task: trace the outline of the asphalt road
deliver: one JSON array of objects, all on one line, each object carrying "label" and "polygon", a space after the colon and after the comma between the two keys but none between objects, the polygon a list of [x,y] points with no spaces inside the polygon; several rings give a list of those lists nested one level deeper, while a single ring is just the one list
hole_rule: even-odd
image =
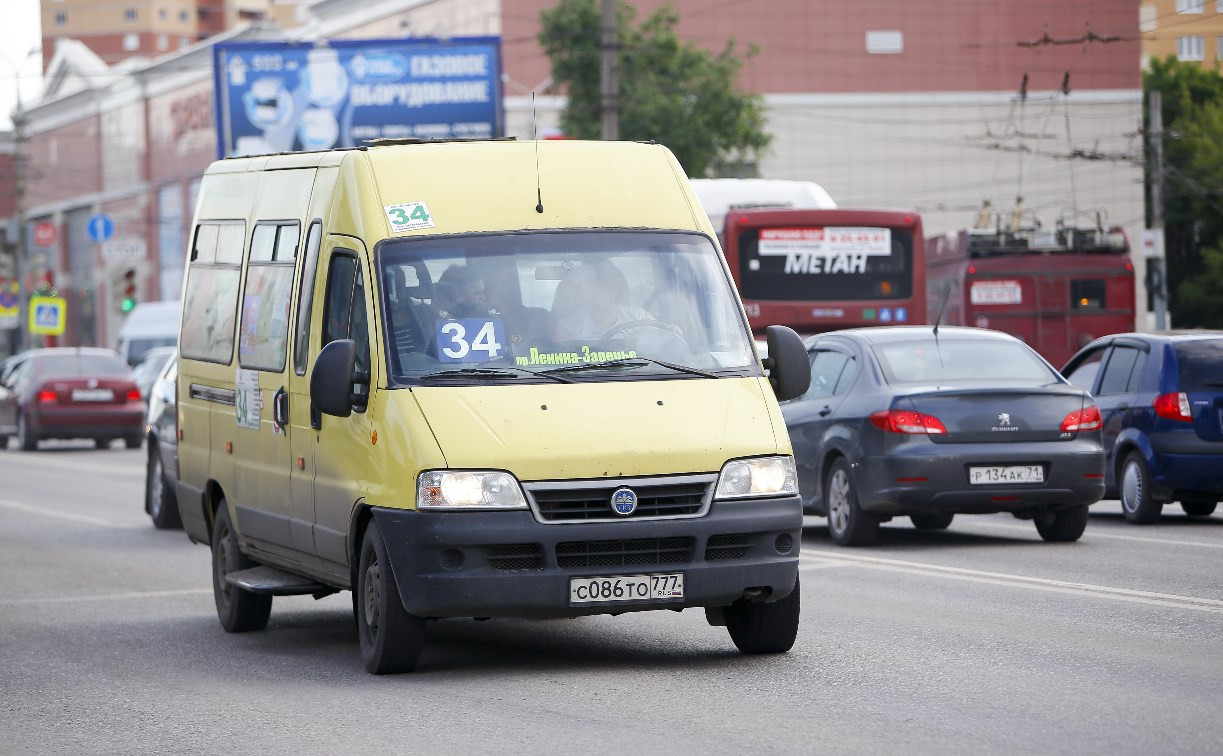
[{"label": "asphalt road", "polygon": [[155,531],[142,510],[144,452],[61,445],[34,453],[0,451],[0,703],[0,753],[452,753],[456,752],[685,754],[802,753],[1220,753],[1223,743],[1223,516],[1191,520],[1172,505],[1157,526],[1129,526],[1113,501],[1096,505],[1085,537],[1077,544],[1044,544],[1031,524],[1003,516],[960,517],[946,533],[918,532],[900,520],[884,526],[878,547],[846,550],[831,545],[822,520],[810,519],[804,540],[802,628],[794,651],[775,658],[740,657],[722,628],[709,628],[698,610],[544,622],[451,620],[433,624],[419,673],[375,678],[361,668],[349,596],[276,598],[266,632],[227,636],[216,619],[210,587],[208,552],[177,531]]}]

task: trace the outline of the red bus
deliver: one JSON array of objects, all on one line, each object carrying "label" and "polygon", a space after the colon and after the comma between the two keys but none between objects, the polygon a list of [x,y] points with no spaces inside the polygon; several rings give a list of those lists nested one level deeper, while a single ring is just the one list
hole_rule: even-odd
[{"label": "red bus", "polygon": [[1002,331],[1023,339],[1058,369],[1080,348],[1101,335],[1135,330],[1135,287],[1133,267],[1125,233],[1118,227],[1109,230],[1090,228],[1031,229],[1015,231],[977,230],[965,231],[928,239],[927,300],[929,318],[935,319],[946,300],[942,323],[983,327]]},{"label": "red bus", "polygon": [[729,211],[722,235],[723,248],[754,332],[759,336],[769,324],[788,325],[803,335],[863,325],[917,324],[927,322],[924,245],[920,215],[907,210],[839,209]]}]

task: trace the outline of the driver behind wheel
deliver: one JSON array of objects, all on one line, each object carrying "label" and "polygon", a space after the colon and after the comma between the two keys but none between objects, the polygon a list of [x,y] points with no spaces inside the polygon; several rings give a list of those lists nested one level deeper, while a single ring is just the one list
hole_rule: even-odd
[{"label": "driver behind wheel", "polygon": [[654,316],[643,308],[628,305],[628,286],[623,273],[609,260],[601,260],[592,264],[584,264],[574,269],[558,288],[552,311],[557,320],[557,337],[563,339],[588,340],[606,336],[617,326],[635,322],[656,320]]}]

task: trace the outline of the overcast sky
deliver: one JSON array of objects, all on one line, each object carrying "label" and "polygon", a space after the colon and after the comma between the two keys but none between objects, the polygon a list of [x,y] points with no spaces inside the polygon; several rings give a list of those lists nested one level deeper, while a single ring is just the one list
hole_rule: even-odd
[{"label": "overcast sky", "polygon": [[[3,18],[0,22],[0,130],[11,129],[10,114],[16,103],[17,85],[20,81],[23,103],[33,102],[41,91],[41,58],[38,54],[27,57],[31,49],[39,46],[41,42],[39,0],[0,0],[3,10]],[[14,76],[16,65],[18,77]]]}]

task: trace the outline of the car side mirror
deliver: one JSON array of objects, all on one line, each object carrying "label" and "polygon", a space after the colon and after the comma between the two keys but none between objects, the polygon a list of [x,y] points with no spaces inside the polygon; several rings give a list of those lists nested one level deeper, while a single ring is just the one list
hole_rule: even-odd
[{"label": "car side mirror", "polygon": [[329,342],[321,351],[315,362],[310,381],[310,394],[311,402],[317,410],[325,414],[338,417],[349,417],[352,412],[351,396],[354,385],[354,371],[356,348],[355,343],[351,338]]},{"label": "car side mirror", "polygon": [[786,401],[800,396],[809,389],[811,378],[811,366],[807,352],[802,340],[795,331],[785,326],[771,325],[766,328],[766,340],[768,356],[764,361],[764,367],[769,370],[769,380],[779,401]]}]

